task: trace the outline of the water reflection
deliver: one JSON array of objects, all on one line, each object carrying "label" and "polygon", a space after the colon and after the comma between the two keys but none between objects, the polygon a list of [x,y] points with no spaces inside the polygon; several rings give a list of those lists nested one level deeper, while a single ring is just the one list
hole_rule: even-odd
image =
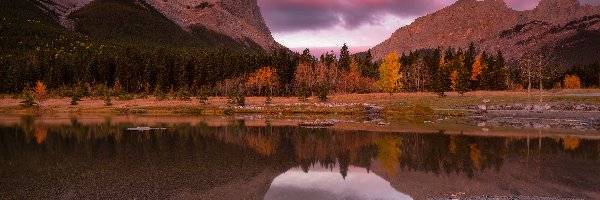
[{"label": "water reflection", "polygon": [[[0,125],[0,196],[19,199],[58,198],[76,199],[89,197],[100,198],[260,199],[265,198],[277,199],[286,195],[300,196],[308,194],[339,198],[361,198],[371,194],[373,198],[400,197],[412,197],[416,199],[460,193],[467,195],[526,195],[600,199],[600,170],[598,159],[600,155],[600,140],[591,137],[558,137],[550,135],[524,133],[519,136],[476,136],[435,132],[428,133],[360,131],[333,129],[302,129],[291,123],[250,121],[216,118],[204,119],[195,118],[133,117],[96,117],[50,118],[42,119],[30,117],[4,118]],[[168,127],[167,131],[127,132],[126,128],[139,126]]]},{"label": "water reflection", "polygon": [[312,199],[367,199],[396,200],[413,199],[409,196],[399,192],[391,186],[389,182],[373,173],[369,173],[367,169],[353,166],[349,166],[347,171],[348,175],[344,177],[339,174],[339,167],[328,169],[324,168],[317,164],[315,167],[311,167],[308,173],[297,168],[293,168],[275,178],[271,184],[270,188],[264,198],[268,200],[275,199],[297,200]]}]

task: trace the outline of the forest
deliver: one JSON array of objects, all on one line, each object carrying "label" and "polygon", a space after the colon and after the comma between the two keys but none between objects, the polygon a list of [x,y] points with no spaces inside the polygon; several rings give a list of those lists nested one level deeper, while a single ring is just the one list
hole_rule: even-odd
[{"label": "forest", "polygon": [[90,96],[95,97],[102,96],[137,95],[144,97],[149,95],[160,96],[160,99],[196,96],[297,96],[301,99],[316,95],[324,101],[329,94],[343,93],[400,92],[433,92],[441,96],[452,91],[463,93],[475,90],[499,90],[537,88],[575,88],[600,86],[600,62],[569,68],[553,65],[552,59],[540,54],[530,54],[516,65],[510,67],[501,52],[481,52],[473,43],[465,48],[439,48],[399,54],[392,52],[382,60],[373,62],[371,51],[351,55],[345,43],[338,52],[329,52],[315,58],[307,48],[301,54],[284,49],[269,52],[258,50],[247,51],[242,48],[212,48],[172,47],[144,44],[132,44],[91,38],[68,31],[38,12],[23,10],[7,10],[15,13],[4,13],[0,23],[0,94],[21,94],[27,92],[39,82],[45,86],[51,96]]}]

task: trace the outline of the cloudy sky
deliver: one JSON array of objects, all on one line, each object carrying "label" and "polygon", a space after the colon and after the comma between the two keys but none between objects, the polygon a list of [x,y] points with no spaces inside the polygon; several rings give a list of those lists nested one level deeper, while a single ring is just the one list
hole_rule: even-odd
[{"label": "cloudy sky", "polygon": [[[263,16],[273,35],[278,42],[294,50],[299,51],[304,48],[311,48],[313,53],[322,52],[329,49],[339,49],[343,43],[347,43],[353,52],[363,51],[385,40],[398,28],[409,24],[416,18],[438,10],[455,2],[457,0],[258,0]],[[516,10],[524,10],[533,9],[540,0],[505,0],[509,6]],[[600,0],[580,0],[584,3],[600,4]]]}]

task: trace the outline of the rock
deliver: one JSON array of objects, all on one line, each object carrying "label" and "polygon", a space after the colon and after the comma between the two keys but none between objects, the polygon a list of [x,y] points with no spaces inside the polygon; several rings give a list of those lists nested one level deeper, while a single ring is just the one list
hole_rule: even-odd
[{"label": "rock", "polygon": [[478,105],[478,113],[487,113],[487,106],[485,105]]}]

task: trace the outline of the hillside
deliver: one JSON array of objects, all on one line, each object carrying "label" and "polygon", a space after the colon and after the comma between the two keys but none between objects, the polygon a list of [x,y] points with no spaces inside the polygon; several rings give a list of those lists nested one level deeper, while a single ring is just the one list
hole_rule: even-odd
[{"label": "hillside", "polygon": [[[393,50],[400,53],[413,50],[443,47],[466,47],[471,41],[485,50],[494,52],[498,50],[504,51],[507,59],[518,59],[525,51],[539,51],[543,45],[562,53],[569,49],[577,49],[579,44],[586,44],[582,41],[594,40],[600,30],[594,20],[587,20],[585,27],[568,28],[567,23],[600,13],[600,7],[582,5],[576,0],[542,0],[535,9],[526,11],[516,11],[508,7],[503,0],[487,0],[483,1],[471,0],[460,0],[453,4],[436,12],[416,19],[412,24],[401,28],[394,32],[390,38],[376,46],[372,50],[375,59],[379,59]],[[529,31],[521,31],[508,37],[501,37],[502,33],[510,30],[514,30],[524,26],[534,28]],[[564,43],[576,37],[578,42],[571,41],[566,47]]]},{"label": "hillside", "polygon": [[90,37],[129,45],[203,48],[204,49],[224,48],[244,50],[275,50],[283,47],[274,41],[260,14],[260,10],[255,2],[224,1],[224,5],[205,2],[166,1],[140,0],[31,0],[34,4],[55,18],[63,27]]}]

